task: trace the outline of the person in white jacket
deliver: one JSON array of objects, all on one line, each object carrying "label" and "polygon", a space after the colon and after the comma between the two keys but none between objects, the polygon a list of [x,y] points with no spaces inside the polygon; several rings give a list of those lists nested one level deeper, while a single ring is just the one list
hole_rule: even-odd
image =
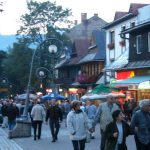
[{"label": "person in white jacket", "polygon": [[86,140],[87,132],[90,127],[88,127],[88,119],[86,113],[81,110],[80,107],[80,101],[74,100],[73,102],[72,100],[71,107],[72,105],[72,110],[68,113],[67,118],[67,126],[70,136],[70,138],[72,142],[74,150],[84,150],[85,148],[85,144]]},{"label": "person in white jacket", "polygon": [[[45,117],[45,112],[44,107],[40,105],[40,99],[38,99],[36,105],[34,106],[33,107],[31,111],[31,117],[33,118],[33,122],[34,134],[34,139],[35,141],[37,137],[38,137],[39,140],[41,137],[41,133],[42,123]],[[38,129],[38,136],[37,135],[36,137],[37,127]]]}]

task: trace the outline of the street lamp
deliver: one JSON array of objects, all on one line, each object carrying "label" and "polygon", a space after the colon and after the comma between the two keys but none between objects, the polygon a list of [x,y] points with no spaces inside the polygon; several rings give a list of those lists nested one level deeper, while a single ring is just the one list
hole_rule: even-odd
[{"label": "street lamp", "polygon": [[[24,110],[23,115],[27,120],[28,109],[29,99],[31,84],[31,79],[32,75],[33,65],[35,54],[38,49],[44,45],[49,46],[48,49],[51,54],[51,61],[52,77],[52,86],[54,83],[54,78],[55,60],[57,57],[58,59],[61,54],[63,45],[61,41],[56,38],[48,38],[38,45],[38,47],[34,50],[31,61],[30,68],[29,77],[28,82],[27,89],[26,93],[27,95],[25,103],[25,107]],[[56,45],[59,45],[60,47],[60,49],[58,49]]]}]

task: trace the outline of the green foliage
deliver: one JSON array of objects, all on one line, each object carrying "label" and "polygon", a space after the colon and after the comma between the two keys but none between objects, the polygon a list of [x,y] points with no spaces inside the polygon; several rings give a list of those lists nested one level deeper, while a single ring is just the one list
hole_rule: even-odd
[{"label": "green foliage", "polygon": [[55,1],[54,3],[53,3],[49,1],[43,2],[29,1],[31,2],[27,3],[28,9],[29,12],[22,16],[21,17],[20,19],[23,24],[20,28],[17,33],[20,34],[27,36],[33,40],[30,42],[36,42],[40,43],[46,39],[49,33],[51,37],[53,36],[57,37],[61,35],[60,33],[56,31],[58,29],[63,30],[59,27],[65,24],[71,24],[71,23],[68,19],[68,17],[72,15],[71,10],[69,9],[63,9],[62,6],[57,6]]},{"label": "green foliage", "polygon": [[4,66],[5,75],[6,73],[9,80],[9,82],[17,87],[18,87],[18,91],[15,92],[20,92],[24,90],[26,87],[28,79],[29,70],[32,53],[32,50],[28,48],[26,44],[21,42],[19,43],[15,43],[13,44],[13,48],[9,50],[7,59],[5,59],[4,64],[5,68]]}]

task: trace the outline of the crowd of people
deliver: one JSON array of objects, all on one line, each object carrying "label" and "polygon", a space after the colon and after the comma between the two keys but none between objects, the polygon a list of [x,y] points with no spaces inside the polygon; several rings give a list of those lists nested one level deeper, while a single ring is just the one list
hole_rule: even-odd
[{"label": "crowd of people", "polygon": [[[100,146],[96,149],[105,150],[127,150],[126,142],[126,138],[130,135],[134,135],[137,150],[146,150],[150,149],[150,100],[146,99],[140,100],[138,104],[135,100],[129,101],[125,101],[123,106],[119,105],[116,98],[113,95],[109,94],[105,102],[101,103],[97,106],[89,99],[83,102],[82,101],[74,100],[72,101],[66,100],[60,103],[55,99],[50,100],[50,102],[46,105],[41,103],[40,99],[30,103],[28,108],[28,112],[30,120],[31,120],[34,133],[34,140],[40,140],[41,136],[42,123],[48,124],[51,132],[52,142],[56,142],[58,140],[58,136],[60,127],[60,123],[64,119],[74,150],[84,150],[88,141],[89,143],[91,139],[95,139],[95,127],[98,122],[100,126],[101,141]],[[2,128],[9,128],[9,130],[13,130],[15,128],[16,122],[17,117],[20,117],[23,113],[24,104],[17,103],[12,100],[5,101],[1,101],[0,105],[1,121]]]}]

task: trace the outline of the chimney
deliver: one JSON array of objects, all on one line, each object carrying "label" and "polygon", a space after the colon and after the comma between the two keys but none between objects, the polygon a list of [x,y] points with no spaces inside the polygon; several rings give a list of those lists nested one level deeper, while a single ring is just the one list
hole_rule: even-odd
[{"label": "chimney", "polygon": [[86,19],[87,21],[87,13],[81,13],[81,23],[83,23]]},{"label": "chimney", "polygon": [[78,23],[78,21],[76,19],[74,22],[74,25],[77,25]]},{"label": "chimney", "polygon": [[98,17],[98,14],[96,13],[93,14],[95,15],[93,16]]}]

